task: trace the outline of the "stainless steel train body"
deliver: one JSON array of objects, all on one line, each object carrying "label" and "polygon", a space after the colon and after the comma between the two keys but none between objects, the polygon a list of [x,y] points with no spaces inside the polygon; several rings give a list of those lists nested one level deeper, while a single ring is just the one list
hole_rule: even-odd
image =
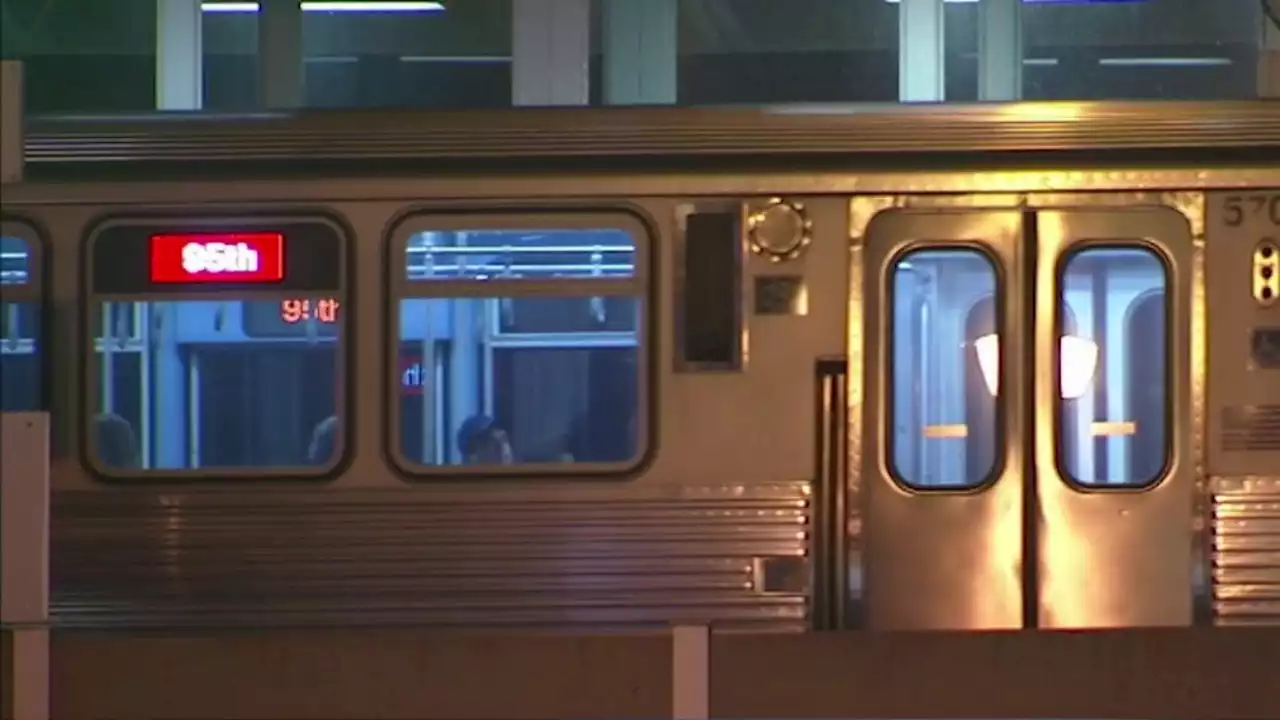
[{"label": "stainless steel train body", "polygon": [[[451,626],[637,627],[687,620],[755,630],[1171,626],[1280,621],[1280,126],[1274,104],[1143,105],[1069,104],[794,114],[731,111],[533,112],[503,117],[388,115],[32,124],[27,141],[27,181],[3,193],[7,262],[5,354],[9,396],[44,386],[55,422],[52,574],[55,622],[68,626],[435,624]],[[308,282],[168,285],[163,272],[263,268],[206,258],[187,266],[157,236],[237,238],[236,232],[285,238]],[[90,427],[102,413],[127,417],[141,441],[139,465],[121,470],[101,455]],[[455,437],[470,417],[501,418],[513,457],[470,465]],[[338,448],[309,467],[303,459],[313,419],[335,415]],[[597,449],[539,448],[573,430]],[[218,405],[222,430],[199,429]]]}]

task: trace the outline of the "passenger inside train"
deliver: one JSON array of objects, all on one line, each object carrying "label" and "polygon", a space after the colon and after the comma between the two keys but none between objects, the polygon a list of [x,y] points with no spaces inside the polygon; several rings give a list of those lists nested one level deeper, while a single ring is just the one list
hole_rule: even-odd
[{"label": "passenger inside train", "polygon": [[323,420],[315,427],[307,454],[308,464],[315,465],[326,465],[334,455],[339,427],[339,422],[336,415],[331,415]]},{"label": "passenger inside train", "polygon": [[99,413],[93,420],[93,439],[98,459],[103,465],[115,469],[134,469],[139,465],[139,459],[136,439],[133,429],[127,420],[113,413]]},{"label": "passenger inside train", "polygon": [[458,448],[466,464],[477,465],[508,465],[514,462],[513,452],[506,432],[497,426],[493,418],[485,415],[473,415],[464,421],[458,432],[457,440]]}]

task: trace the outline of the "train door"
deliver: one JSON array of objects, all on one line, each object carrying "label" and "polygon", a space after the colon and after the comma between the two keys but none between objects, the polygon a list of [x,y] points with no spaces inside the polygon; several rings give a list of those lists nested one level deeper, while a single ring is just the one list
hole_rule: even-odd
[{"label": "train door", "polygon": [[861,463],[865,625],[879,629],[980,629],[1178,626],[1192,619],[1192,503],[1194,467],[1190,417],[1192,268],[1194,250],[1189,225],[1177,210],[1160,207],[1092,209],[891,209],[872,217],[863,239],[865,316],[863,429]]}]

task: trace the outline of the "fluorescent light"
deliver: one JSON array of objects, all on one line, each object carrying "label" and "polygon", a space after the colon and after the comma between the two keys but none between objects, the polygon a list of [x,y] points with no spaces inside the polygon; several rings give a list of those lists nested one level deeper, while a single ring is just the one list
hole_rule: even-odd
[{"label": "fluorescent light", "polygon": [[1072,336],[1063,336],[1060,343],[1061,387],[1062,398],[1075,399],[1082,397],[1087,391],[1096,371],[1099,351],[1097,344],[1088,339]]},{"label": "fluorescent light", "polygon": [[982,376],[990,395],[998,397],[999,389],[999,340],[997,334],[990,334],[978,338],[974,344]]},{"label": "fluorescent light", "polygon": [[[367,2],[327,0],[311,0],[300,3],[302,12],[369,13],[392,13],[437,12],[445,9],[442,2],[405,1],[373,1]],[[256,13],[260,11],[260,2],[230,2],[210,1],[201,3],[202,11],[209,13]]]},{"label": "fluorescent light", "polygon": [[304,58],[304,62],[308,64],[353,64],[359,62],[359,58],[355,56],[313,56]]},{"label": "fluorescent light", "polygon": [[508,56],[437,56],[405,55],[400,57],[400,62],[411,63],[446,63],[469,64],[493,64],[510,63],[512,59]]},{"label": "fluorescent light", "polygon": [[303,11],[318,12],[381,12],[385,13],[406,12],[430,12],[443,11],[445,8],[442,2],[384,1],[380,2],[376,1],[366,2],[352,1],[344,2],[324,0],[317,0],[308,2],[304,1],[301,5]]},{"label": "fluorescent light", "polygon": [[[1097,344],[1090,340],[1074,336],[1063,336],[1060,341],[1061,394],[1064,399],[1077,399],[1083,396],[1088,389],[1097,368],[1098,354]],[[974,342],[984,383],[992,397],[999,394],[999,339],[997,334],[988,334]]]},{"label": "fluorescent light", "polygon": [[[1063,5],[1076,4],[1115,4],[1139,2],[1144,2],[1148,0],[1022,0],[1023,3],[1030,4],[1059,4]],[[976,4],[981,0],[942,0],[947,4]],[[901,0],[884,0],[888,3],[893,4],[900,4]]]},{"label": "fluorescent light", "polygon": [[1207,67],[1232,65],[1231,59],[1218,57],[1138,57],[1136,58],[1102,58],[1097,63],[1102,66],[1119,67]]}]

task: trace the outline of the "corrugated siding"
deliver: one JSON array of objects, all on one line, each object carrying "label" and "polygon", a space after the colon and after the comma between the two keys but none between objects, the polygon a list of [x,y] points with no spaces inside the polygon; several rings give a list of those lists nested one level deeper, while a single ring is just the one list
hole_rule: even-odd
[{"label": "corrugated siding", "polygon": [[1213,604],[1216,623],[1224,625],[1263,624],[1280,624],[1280,476],[1275,477],[1216,479],[1213,484]]},{"label": "corrugated siding", "polygon": [[808,483],[759,486],[586,488],[568,498],[540,499],[535,492],[441,492],[435,488],[388,491],[274,490],[263,488],[237,492],[61,493],[54,498],[52,563],[53,615],[57,625],[103,627],[370,624],[406,623],[469,626],[629,626],[693,620],[793,630],[804,626],[807,604],[804,592],[766,593],[756,586],[756,559],[806,556],[809,514]]}]

